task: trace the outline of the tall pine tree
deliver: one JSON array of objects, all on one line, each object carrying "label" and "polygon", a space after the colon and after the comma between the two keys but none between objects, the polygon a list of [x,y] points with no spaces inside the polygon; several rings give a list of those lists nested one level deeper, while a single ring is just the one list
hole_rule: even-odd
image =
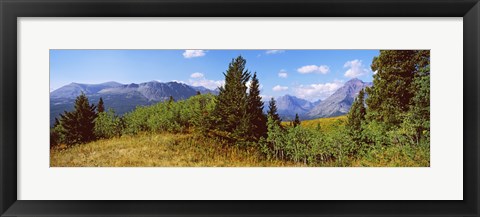
[{"label": "tall pine tree", "polygon": [[65,132],[65,142],[68,144],[74,144],[85,143],[91,141],[95,138],[94,133],[94,128],[95,124],[94,121],[98,114],[95,111],[96,107],[92,103],[90,106],[88,99],[84,93],[83,93],[76,98],[74,106],[74,110],[70,112],[65,111],[64,113],[60,115],[61,119],[60,122]]},{"label": "tall pine tree", "polygon": [[365,120],[366,110],[364,102],[365,94],[364,90],[362,89],[354,101],[351,107],[347,117],[347,128],[350,135],[353,140],[358,144],[359,144],[362,137],[362,124]]},{"label": "tall pine tree", "polygon": [[427,144],[431,143],[430,142],[430,72],[429,57],[429,53],[422,54],[423,58],[419,58],[419,65],[424,66],[424,67],[419,68],[418,73],[416,73],[413,81],[412,88],[415,90],[410,107],[410,109],[404,121],[404,125],[410,125],[409,128],[413,128],[414,133],[413,131],[412,135],[415,139],[417,144],[424,139]]},{"label": "tall pine tree", "polygon": [[366,139],[382,144],[390,144],[394,143],[399,144],[429,144],[430,106],[430,51],[426,50],[391,50],[385,51],[381,50],[379,56],[375,57],[372,63],[372,70],[377,72],[374,76],[372,87],[365,89],[368,96],[366,100],[367,111],[366,118],[367,129],[375,129],[376,132],[371,133],[367,132]]},{"label": "tall pine tree", "polygon": [[269,108],[267,114],[267,115],[272,118],[273,121],[280,125],[282,120],[281,120],[279,115],[277,111],[276,102],[274,98],[272,97],[269,103]]},{"label": "tall pine tree", "polygon": [[217,103],[214,112],[215,121],[214,125],[218,130],[231,133],[235,140],[244,139],[249,134],[250,123],[250,119],[248,111],[247,99],[248,97],[246,84],[250,78],[250,73],[245,69],[246,61],[243,57],[239,56],[231,61],[227,70],[224,74],[225,78],[225,85],[219,88],[219,94],[217,98]]},{"label": "tall pine tree", "polygon": [[260,95],[260,85],[255,71],[250,84],[248,97],[247,102],[248,108],[248,113],[250,117],[250,134],[256,142],[261,137],[265,136],[267,131],[267,117],[263,112],[264,104]]},{"label": "tall pine tree", "polygon": [[379,56],[374,58],[371,66],[373,71],[377,72],[374,76],[373,83],[373,87],[367,89],[368,97],[366,101],[369,109],[368,119],[384,123],[387,129],[398,125],[402,122],[403,118],[402,114],[406,113],[409,109],[416,91],[414,78],[429,65],[429,51],[425,50],[381,50]]},{"label": "tall pine tree", "polygon": [[100,113],[105,111],[104,103],[102,98],[101,96],[97,105],[97,112]]}]

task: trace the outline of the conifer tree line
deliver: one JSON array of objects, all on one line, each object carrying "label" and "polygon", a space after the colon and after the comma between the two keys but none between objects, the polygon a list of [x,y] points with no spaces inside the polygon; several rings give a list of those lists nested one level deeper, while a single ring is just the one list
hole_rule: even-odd
[{"label": "conifer tree line", "polygon": [[347,126],[352,140],[358,145],[403,145],[407,144],[418,145],[429,145],[430,141],[430,52],[427,50],[381,50],[379,56],[374,58],[371,66],[372,70],[376,72],[373,77],[373,86],[360,91],[349,112]]}]

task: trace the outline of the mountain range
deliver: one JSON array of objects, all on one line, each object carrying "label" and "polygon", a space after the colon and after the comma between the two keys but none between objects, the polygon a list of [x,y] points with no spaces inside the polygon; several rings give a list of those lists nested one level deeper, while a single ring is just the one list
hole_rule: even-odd
[{"label": "mountain range", "polygon": [[[342,87],[335,91],[332,95],[325,99],[312,102],[289,95],[282,96],[275,99],[278,113],[283,120],[293,120],[297,113],[302,120],[326,117],[332,117],[347,114],[356,96],[357,96],[361,89],[372,86],[372,82],[364,82],[356,78],[346,82]],[[268,102],[266,102],[264,107],[265,111],[268,110]]]},{"label": "mountain range", "polygon": [[[298,114],[301,119],[308,119],[309,117],[305,115],[313,108],[318,105],[321,101],[321,100],[316,101],[312,102],[293,96],[287,94],[283,96],[276,98],[277,112],[283,120],[292,120],[294,119],[296,114]],[[266,103],[264,107],[265,107],[265,113],[268,109],[268,103]]]},{"label": "mountain range", "polygon": [[349,112],[350,108],[358,94],[364,88],[372,86],[372,82],[364,82],[360,80],[355,78],[345,83],[342,87],[337,90],[330,96],[311,109],[307,114],[308,117],[313,118],[330,117],[343,115]]},{"label": "mountain range", "polygon": [[[197,91],[203,94],[207,93],[218,94],[218,88],[213,90],[200,86],[191,86],[183,83],[175,82],[168,82],[164,83],[155,81],[140,83],[122,84],[114,81],[98,84],[87,84],[71,83],[51,92],[50,95],[50,124],[53,125],[55,118],[65,111],[69,111],[73,109],[75,98],[83,92],[89,99],[90,103],[97,103],[101,96],[107,108],[113,108],[117,114],[121,115],[134,109],[138,106],[144,106],[167,100],[171,96],[176,100],[184,100],[198,93]],[[292,120],[297,113],[302,120],[343,115],[347,113],[359,91],[364,88],[372,85],[372,82],[364,82],[358,79],[352,79],[346,83],[329,97],[324,100],[320,100],[313,102],[290,95],[286,95],[276,98],[277,109],[279,114],[283,120]],[[268,111],[268,100],[263,108]]]},{"label": "mountain range", "polygon": [[176,100],[183,100],[195,95],[198,91],[203,94],[207,93],[218,94],[218,89],[212,90],[203,87],[191,86],[183,83],[173,82],[162,83],[157,81],[152,81],[137,84],[133,83],[129,84],[122,84],[115,82],[109,82],[98,84],[85,84],[71,83],[51,92],[50,95],[50,124],[54,123],[55,118],[65,111],[69,111],[73,109],[75,98],[83,92],[89,99],[90,103],[97,103],[101,96],[107,108],[113,108],[117,114],[121,115],[134,109],[138,106],[143,106],[150,105],[167,100],[172,96]]}]

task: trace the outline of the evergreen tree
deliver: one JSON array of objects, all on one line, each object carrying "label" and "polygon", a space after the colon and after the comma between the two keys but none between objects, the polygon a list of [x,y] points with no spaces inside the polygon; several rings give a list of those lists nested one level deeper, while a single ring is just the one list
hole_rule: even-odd
[{"label": "evergreen tree", "polygon": [[243,57],[239,56],[230,62],[228,69],[224,74],[225,78],[225,85],[219,88],[219,94],[217,98],[217,103],[214,112],[214,119],[215,123],[213,125],[219,130],[231,133],[235,139],[244,139],[247,134],[248,134],[250,126],[250,120],[248,112],[247,99],[247,88],[246,84],[250,77],[250,73],[245,69],[246,61]]},{"label": "evergreen tree", "polygon": [[397,126],[403,121],[403,114],[409,110],[416,91],[414,79],[425,67],[429,67],[429,51],[421,50],[382,50],[379,55],[373,59],[372,66],[372,70],[377,72],[374,76],[373,83],[373,87],[367,89],[366,91],[369,96],[366,101],[369,109],[368,119],[384,123],[388,129],[393,126]]},{"label": "evergreen tree", "polygon": [[299,118],[298,113],[296,113],[295,118],[292,124],[294,128],[295,127],[296,127],[300,125],[301,123]]},{"label": "evergreen tree", "polygon": [[412,132],[412,136],[417,144],[421,140],[425,140],[429,145],[430,127],[430,67],[429,65],[419,70],[414,79],[413,86],[415,91],[410,108],[410,110],[405,119],[403,123],[408,122],[408,123],[414,132]]},{"label": "evergreen tree", "polygon": [[365,120],[366,110],[364,103],[364,97],[365,93],[363,89],[362,89],[354,101],[351,107],[347,117],[347,127],[349,131],[349,133],[352,139],[358,144],[360,143],[361,136],[362,130],[362,124]]},{"label": "evergreen tree", "polygon": [[248,109],[248,113],[250,117],[250,132],[254,140],[258,141],[259,138],[266,135],[267,127],[267,116],[263,113],[264,105],[262,99],[260,95],[260,88],[259,81],[257,78],[256,73],[254,73],[250,85],[248,97],[247,101]]},{"label": "evergreen tree", "polygon": [[168,102],[169,104],[174,102],[174,100],[173,96],[170,96]]},{"label": "evergreen tree", "polygon": [[271,117],[273,121],[279,125],[280,125],[281,121],[279,114],[277,112],[276,102],[274,98],[272,97],[269,103],[269,108],[267,114],[267,116]]},{"label": "evergreen tree", "polygon": [[97,112],[100,113],[105,111],[104,104],[102,97],[101,96],[97,105]]},{"label": "evergreen tree", "polygon": [[374,58],[371,69],[377,72],[374,76],[372,87],[366,89],[368,96],[366,100],[366,105],[368,109],[366,116],[366,126],[364,130],[364,138],[372,142],[379,144],[421,144],[429,144],[430,106],[430,52],[427,50],[391,50],[387,51],[380,51],[380,55]]},{"label": "evergreen tree", "polygon": [[58,118],[56,116],[55,118],[53,127],[55,128],[55,127],[60,125],[60,122]]},{"label": "evergreen tree", "polygon": [[196,95],[201,95],[201,92],[197,90],[196,93]]},{"label": "evergreen tree", "polygon": [[96,107],[92,104],[90,106],[88,99],[84,93],[83,93],[76,98],[74,106],[74,110],[70,112],[65,111],[64,113],[60,115],[61,119],[60,122],[65,132],[65,142],[68,144],[74,144],[85,143],[91,141],[95,138],[94,135],[94,128],[95,124],[94,121],[97,116],[95,111]]}]

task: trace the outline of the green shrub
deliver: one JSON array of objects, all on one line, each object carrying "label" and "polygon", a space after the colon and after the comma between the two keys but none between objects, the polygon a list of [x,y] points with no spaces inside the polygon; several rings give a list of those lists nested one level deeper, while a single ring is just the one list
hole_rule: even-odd
[{"label": "green shrub", "polygon": [[203,132],[207,132],[209,126],[211,114],[212,113],[216,103],[215,96],[210,94],[191,96],[189,99],[175,102],[161,102],[151,106],[142,107],[138,107],[133,111],[124,115],[126,128],[122,131],[127,134],[137,134],[141,132],[150,132],[154,133],[165,132],[177,133],[181,132],[185,132],[189,130],[195,130]]},{"label": "green shrub", "polygon": [[292,127],[282,128],[269,116],[267,124],[268,126],[267,138],[259,140],[260,150],[266,155],[267,159],[271,159],[290,160],[296,162],[300,162],[311,165],[319,165],[323,163],[333,161],[340,165],[347,165],[349,158],[357,152],[357,148],[350,139],[343,124],[339,122],[329,134],[323,134],[320,130],[316,129],[304,128],[300,126]]},{"label": "green shrub", "polygon": [[124,124],[122,119],[116,115],[113,109],[109,109],[108,111],[104,112],[100,112],[95,120],[94,132],[96,137],[99,138],[111,138],[117,136],[121,136],[124,126],[123,127]]}]

